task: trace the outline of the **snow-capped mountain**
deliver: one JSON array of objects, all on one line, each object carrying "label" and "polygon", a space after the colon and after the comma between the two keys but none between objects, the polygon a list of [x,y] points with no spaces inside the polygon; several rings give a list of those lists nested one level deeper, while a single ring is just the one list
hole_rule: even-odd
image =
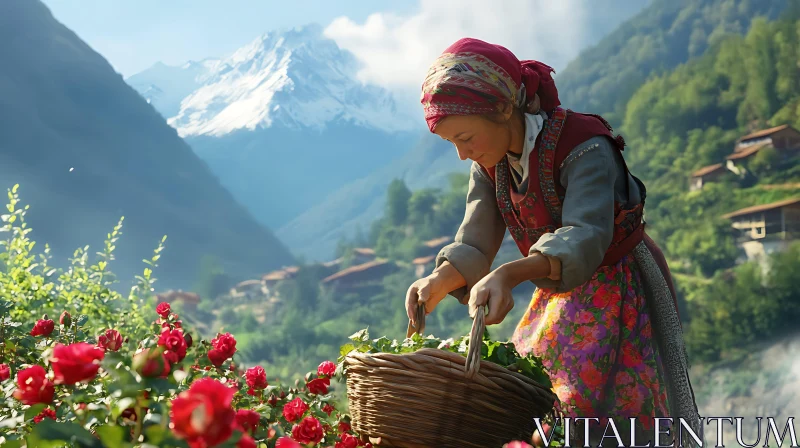
[{"label": "snow-capped mountain", "polygon": [[[283,226],[313,207],[325,202],[330,193],[358,179],[365,177],[403,157],[427,129],[420,117],[412,117],[398,106],[390,92],[380,87],[362,84],[357,78],[358,62],[354,56],[323,35],[323,28],[316,24],[280,32],[270,32],[242,47],[227,57],[190,63],[177,68],[158,64],[126,81],[151,103],[192,147],[218,177],[224,186],[264,224],[274,229]],[[314,224],[318,226],[342,226],[344,221],[333,219]]]},{"label": "snow-capped mountain", "polygon": [[334,41],[324,38],[320,25],[310,25],[285,32],[267,33],[241,48],[225,59],[211,59],[187,64],[181,67],[170,67],[160,64],[129,79],[129,83],[168,118],[168,122],[183,137],[206,136],[220,137],[239,130],[252,130],[268,128],[274,125],[292,129],[310,128],[319,130],[333,122],[346,122],[390,132],[408,130],[418,125],[398,109],[390,93],[382,88],[362,84],[356,80],[358,61],[351,53],[341,50]]},{"label": "snow-capped mountain", "polygon": [[181,66],[169,66],[159,62],[145,71],[129,77],[126,82],[134,88],[166,118],[171,118],[179,113],[181,102],[194,91],[202,86],[213,69],[220,61],[216,59],[208,59],[198,62],[191,61]]}]

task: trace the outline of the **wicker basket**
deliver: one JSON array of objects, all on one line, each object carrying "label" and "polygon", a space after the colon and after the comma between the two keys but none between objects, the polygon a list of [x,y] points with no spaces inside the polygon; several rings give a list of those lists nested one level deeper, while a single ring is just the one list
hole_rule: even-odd
[{"label": "wicker basket", "polygon": [[[368,353],[350,352],[345,359],[347,392],[353,429],[382,447],[431,448],[498,448],[512,440],[529,440],[536,428],[533,417],[544,417],[552,411],[557,397],[551,390],[522,375],[495,364],[479,359],[485,325],[484,308],[480,307],[473,322],[467,357],[443,350],[426,348],[408,354]],[[424,307],[420,306],[421,313],[417,320],[421,324],[417,332],[421,333],[424,328]],[[409,337],[412,332],[409,324]]]}]

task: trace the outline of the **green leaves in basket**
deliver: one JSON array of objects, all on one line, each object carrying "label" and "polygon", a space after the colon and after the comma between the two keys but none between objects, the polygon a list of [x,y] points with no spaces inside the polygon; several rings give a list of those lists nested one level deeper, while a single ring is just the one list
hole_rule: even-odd
[{"label": "green leaves in basket", "polygon": [[[416,333],[402,341],[391,340],[386,337],[371,340],[367,328],[350,336],[351,343],[343,345],[340,350],[339,364],[343,362],[347,354],[355,350],[364,353],[388,353],[399,354],[412,353],[423,348],[436,348],[466,356],[470,337],[467,335],[457,339],[451,339],[442,340],[430,335],[423,337]],[[489,361],[521,374],[548,388],[552,388],[552,383],[548,374],[540,359],[532,355],[523,357],[517,352],[513,343],[496,341],[491,340],[489,332],[485,331],[483,337],[481,351],[482,360]]]}]

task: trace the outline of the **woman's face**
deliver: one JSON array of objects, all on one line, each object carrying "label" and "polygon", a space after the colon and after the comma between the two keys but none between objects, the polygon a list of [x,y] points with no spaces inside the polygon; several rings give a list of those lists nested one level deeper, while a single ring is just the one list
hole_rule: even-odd
[{"label": "woman's face", "polygon": [[454,144],[461,160],[469,159],[476,162],[485,167],[489,168],[495,166],[505,156],[511,145],[511,134],[507,126],[493,122],[479,115],[453,115],[445,118],[436,126],[434,133]]}]

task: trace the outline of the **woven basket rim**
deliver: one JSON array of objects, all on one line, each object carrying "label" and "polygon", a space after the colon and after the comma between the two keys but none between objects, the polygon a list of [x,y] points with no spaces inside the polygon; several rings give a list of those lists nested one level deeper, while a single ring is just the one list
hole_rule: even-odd
[{"label": "woven basket rim", "polygon": [[[462,354],[436,348],[426,347],[412,352],[399,354],[386,352],[370,353],[360,352],[354,349],[349,352],[345,357],[345,366],[348,358],[352,356],[356,357],[369,358],[378,355],[385,358],[417,357],[417,355],[436,354],[444,354],[455,359],[463,359],[463,363],[466,363],[466,357]],[[486,373],[495,372],[513,376],[530,387],[537,388],[550,394],[554,400],[558,397],[553,390],[518,372],[513,371],[506,368],[493,362],[481,359],[480,375],[487,376]],[[462,372],[465,381],[469,381]],[[483,370],[488,368],[488,371]]]}]

